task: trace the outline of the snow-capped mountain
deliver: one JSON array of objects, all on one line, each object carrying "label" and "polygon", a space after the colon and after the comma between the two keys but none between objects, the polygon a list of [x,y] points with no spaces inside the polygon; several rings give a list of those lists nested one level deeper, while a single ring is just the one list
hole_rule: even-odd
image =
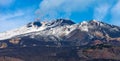
[{"label": "snow-capped mountain", "polygon": [[[70,20],[66,19],[57,19],[50,22],[43,22],[37,21],[31,22],[23,26],[23,27],[8,31],[1,33],[0,34],[0,56],[0,61],[3,61],[9,59],[13,61],[90,61],[111,61],[120,60],[120,47],[120,27],[118,26],[112,25],[99,21],[96,20],[84,21],[80,23],[76,23]],[[1,59],[5,59],[3,60],[1,60]],[[30,58],[31,57],[33,58]],[[59,60],[56,60],[57,59]]]},{"label": "snow-capped mountain", "polygon": [[[44,32],[45,33],[47,31],[49,32],[45,34],[57,34],[54,32],[60,33],[58,32],[64,28],[69,27],[73,27],[69,25],[75,24],[75,23],[69,20],[63,19],[57,19],[57,20],[49,22],[49,23],[47,22],[43,22],[37,21],[29,23],[26,25],[20,28],[8,31],[1,33],[0,34],[0,40],[8,39],[15,36],[23,34],[25,34],[33,32],[41,31],[43,33]],[[50,31],[48,31],[49,29]],[[63,26],[63,27],[62,28],[62,26]],[[67,32],[67,31],[66,30],[66,32]]]},{"label": "snow-capped mountain", "polygon": [[[93,39],[97,40],[108,41],[113,40],[120,41],[120,27],[112,25],[98,21],[94,20],[88,21],[89,22],[85,21],[81,22],[82,23],[75,24],[73,21],[65,19],[57,19],[55,20],[54,20],[50,22],[43,22],[37,21],[29,23],[26,25],[20,28],[9,31],[2,33],[0,33],[0,40],[6,40],[20,38],[22,41],[22,38],[27,37],[29,39],[34,39],[39,41],[43,40],[41,41],[58,41],[56,42],[61,41],[77,41],[75,40],[79,41],[80,45],[90,44],[88,43],[92,42],[89,40],[95,41]],[[90,41],[91,42],[88,42],[86,41]],[[82,40],[87,40],[85,41]]]}]

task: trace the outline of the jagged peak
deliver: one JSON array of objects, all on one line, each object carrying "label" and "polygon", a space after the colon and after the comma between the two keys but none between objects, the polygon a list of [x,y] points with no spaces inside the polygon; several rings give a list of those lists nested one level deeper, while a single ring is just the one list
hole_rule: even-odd
[{"label": "jagged peak", "polygon": [[79,24],[83,25],[87,25],[89,23],[86,21],[84,21]]},{"label": "jagged peak", "polygon": [[88,21],[91,22],[97,23],[101,22],[101,21],[93,19],[93,20]]},{"label": "jagged peak", "polygon": [[[9,38],[17,35],[29,33],[31,32],[42,31],[42,32],[45,31],[45,33],[48,32],[51,34],[56,34],[56,30],[57,28],[58,31],[57,32],[63,33],[62,32],[61,30],[71,29],[69,30],[80,29],[82,31],[86,31],[87,32],[91,30],[89,29],[95,29],[102,28],[109,29],[114,27],[115,28],[111,30],[117,29],[119,31],[120,28],[119,28],[115,26],[109,26],[111,25],[103,22],[101,22],[96,20],[84,21],[79,24],[73,25],[76,24],[72,21],[68,19],[56,19],[55,21],[50,21],[52,22],[47,21],[45,22],[36,21],[28,23],[27,25],[17,29],[10,31],[9,31],[5,33],[5,32],[0,34],[0,40]],[[70,32],[72,31],[66,31],[66,34]],[[69,26],[64,26],[64,25],[68,25]],[[15,34],[10,34],[13,33]],[[50,28],[50,32],[49,30]]]},{"label": "jagged peak", "polygon": [[98,20],[93,20],[89,21],[89,24],[93,26],[98,26],[107,27],[110,26],[108,27],[113,27],[114,25],[109,24]]},{"label": "jagged peak", "polygon": [[87,20],[83,21],[79,24],[84,24],[95,23],[99,24],[101,22],[99,21],[94,19],[89,21]]},{"label": "jagged peak", "polygon": [[103,25],[101,21],[93,19],[94,20],[90,20],[89,23],[88,21],[89,25],[96,26],[102,26]]},{"label": "jagged peak", "polygon": [[61,26],[68,25],[72,25],[76,23],[72,21],[67,19],[57,19],[49,23],[49,25]]},{"label": "jagged peak", "polygon": [[90,21],[98,22],[100,21],[94,19]]},{"label": "jagged peak", "polygon": [[84,22],[81,22],[79,26],[81,31],[85,31],[88,32],[88,22],[86,21],[82,21]]}]

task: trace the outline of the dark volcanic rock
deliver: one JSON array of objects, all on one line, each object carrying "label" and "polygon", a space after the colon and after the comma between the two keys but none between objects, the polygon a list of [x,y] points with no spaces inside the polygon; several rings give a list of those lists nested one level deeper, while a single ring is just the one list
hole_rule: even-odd
[{"label": "dark volcanic rock", "polygon": [[73,21],[65,19],[58,19],[48,24],[49,26],[53,25],[54,26],[62,26],[67,25],[71,25],[75,24]]},{"label": "dark volcanic rock", "polygon": [[27,24],[27,27],[32,27],[33,26],[40,27],[42,25],[40,21],[34,21],[36,22],[31,22]]}]

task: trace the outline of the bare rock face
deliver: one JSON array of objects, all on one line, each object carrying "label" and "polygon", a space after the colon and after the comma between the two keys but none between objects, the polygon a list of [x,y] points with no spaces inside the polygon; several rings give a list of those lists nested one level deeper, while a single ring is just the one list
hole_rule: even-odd
[{"label": "bare rock face", "polygon": [[51,25],[58,26],[71,25],[76,24],[72,21],[67,19],[58,19],[56,20],[55,20],[49,23],[48,25],[50,26]]},{"label": "bare rock face", "polygon": [[15,44],[19,44],[20,40],[20,38],[17,38],[9,40],[10,43]]},{"label": "bare rock face", "polygon": [[38,27],[42,26],[41,22],[39,21],[34,21],[36,22],[31,22],[26,25],[28,27]]},{"label": "bare rock face", "polygon": [[[76,25],[73,21],[65,19],[58,19],[55,21],[49,22],[45,22],[45,24],[42,23],[38,21],[36,22],[32,22],[26,25],[26,26],[16,30],[5,33],[1,33],[0,36],[0,61],[120,61],[120,27],[118,26],[112,25],[102,22],[94,20],[89,21],[85,21]],[[12,32],[17,32],[14,34],[12,34]],[[6,37],[3,37],[4,36]],[[12,37],[9,37],[10,36]]]},{"label": "bare rock face", "polygon": [[6,48],[7,47],[7,43],[3,43],[5,42],[1,43],[0,42],[0,46],[1,50],[2,48]]}]

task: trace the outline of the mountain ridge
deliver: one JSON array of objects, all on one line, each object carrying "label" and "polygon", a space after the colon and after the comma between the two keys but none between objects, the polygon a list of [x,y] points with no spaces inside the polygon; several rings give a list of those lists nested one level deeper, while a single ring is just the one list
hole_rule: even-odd
[{"label": "mountain ridge", "polygon": [[[88,40],[95,39],[105,39],[105,41],[113,40],[117,40],[120,41],[120,27],[113,25],[108,24],[100,21],[93,20],[87,21],[89,22],[85,21],[84,21],[78,24],[76,24],[70,20],[64,19],[56,19],[56,21],[48,22],[48,23],[37,21],[29,23],[26,25],[20,28],[21,29],[14,30],[3,35],[0,34],[1,37],[0,38],[1,40],[12,39],[20,38],[21,39],[23,37],[27,37],[31,39],[36,39],[37,41],[37,38],[39,42],[39,40],[50,41],[48,40],[55,41],[60,41],[69,40],[74,41],[74,37],[76,41],[77,40],[82,40],[82,38],[86,40],[87,39],[85,38],[86,36]],[[84,36],[84,37],[81,36],[85,35]],[[80,41],[79,43],[81,43]]]},{"label": "mountain ridge", "polygon": [[37,21],[29,23],[26,25],[20,28],[13,30],[9,31],[6,33],[0,33],[0,60],[3,61],[7,60],[14,61],[120,61],[120,27],[118,26],[112,25],[99,21],[94,20],[86,21],[81,22],[76,24],[70,20],[62,19],[56,19],[55,21],[49,22],[43,22]]}]

